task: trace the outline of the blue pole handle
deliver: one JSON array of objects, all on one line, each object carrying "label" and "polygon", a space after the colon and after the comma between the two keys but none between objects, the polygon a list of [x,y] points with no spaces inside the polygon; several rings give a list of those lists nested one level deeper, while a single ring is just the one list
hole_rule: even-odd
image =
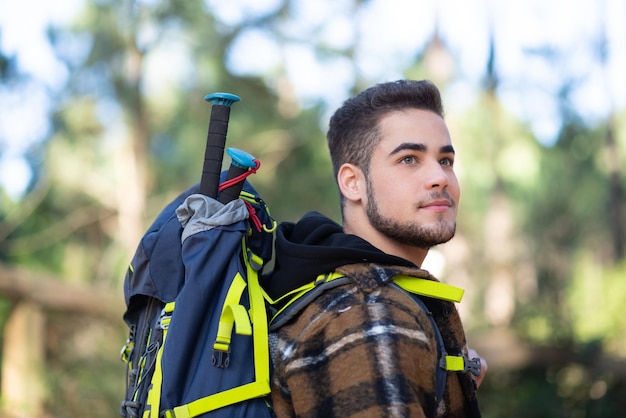
[{"label": "blue pole handle", "polygon": [[[231,180],[247,172],[249,169],[257,167],[257,163],[254,156],[242,150],[234,148],[229,148],[225,151],[231,158],[231,163],[225,181]],[[219,198],[220,202],[225,204],[233,200],[238,198],[244,183],[243,179],[221,191]]]},{"label": "blue pole handle", "polygon": [[248,169],[256,167],[255,157],[248,153],[242,150],[235,148],[229,148],[225,151],[231,158],[231,164],[232,164],[239,168],[244,168]]},{"label": "blue pole handle", "polygon": [[205,96],[205,100],[215,105],[231,106],[234,102],[240,101],[240,97],[236,95],[229,93],[216,92]]}]

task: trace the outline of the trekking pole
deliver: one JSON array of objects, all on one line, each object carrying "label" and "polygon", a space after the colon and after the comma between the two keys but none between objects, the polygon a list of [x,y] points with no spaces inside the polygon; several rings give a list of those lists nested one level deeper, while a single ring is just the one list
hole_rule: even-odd
[{"label": "trekking pole", "polygon": [[257,160],[250,154],[239,149],[233,148],[229,148],[225,151],[231,158],[231,164],[228,171],[226,179],[223,184],[219,187],[220,190],[219,201],[224,204],[238,198],[243,186],[245,178],[249,170],[258,168],[259,164]]},{"label": "trekking pole", "polygon": [[217,198],[224,151],[230,113],[230,106],[241,99],[237,96],[229,93],[213,93],[206,96],[205,100],[212,103],[212,107],[207,137],[204,161],[200,186],[200,193],[213,198]]}]

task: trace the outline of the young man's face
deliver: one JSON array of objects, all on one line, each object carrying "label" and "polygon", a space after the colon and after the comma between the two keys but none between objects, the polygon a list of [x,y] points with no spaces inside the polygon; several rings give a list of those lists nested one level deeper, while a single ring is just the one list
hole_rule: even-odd
[{"label": "young man's face", "polygon": [[367,215],[372,226],[388,239],[425,249],[449,240],[454,236],[456,224],[457,207],[460,196],[459,184],[453,169],[454,154],[449,133],[444,121],[434,112],[415,109],[392,112],[380,121],[381,140],[373,149],[367,183],[367,198],[366,207]]}]

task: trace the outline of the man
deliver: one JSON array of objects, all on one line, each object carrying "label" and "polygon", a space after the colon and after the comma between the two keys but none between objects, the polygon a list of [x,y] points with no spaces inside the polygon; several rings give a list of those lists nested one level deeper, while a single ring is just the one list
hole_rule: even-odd
[{"label": "man", "polygon": [[[454,236],[460,191],[454,168],[455,153],[443,115],[439,90],[429,81],[400,80],[375,86],[346,101],[331,118],[327,137],[335,176],[340,192],[343,227],[316,212],[308,213],[297,224],[283,223],[277,233],[275,270],[267,283],[271,295],[271,283],[293,283],[293,287],[316,281],[324,283],[329,273],[336,272],[348,279],[333,286],[327,283],[323,292],[276,331],[272,396],[275,411],[278,417],[480,417],[475,391],[479,380],[468,372],[448,372],[442,399],[436,399],[438,356],[436,333],[428,315],[432,313],[440,331],[447,352],[469,357],[462,325],[453,303],[424,297],[429,313],[408,294],[391,283],[398,274],[436,280],[420,267],[431,247],[449,240]],[[487,367],[483,361],[479,379]]]}]

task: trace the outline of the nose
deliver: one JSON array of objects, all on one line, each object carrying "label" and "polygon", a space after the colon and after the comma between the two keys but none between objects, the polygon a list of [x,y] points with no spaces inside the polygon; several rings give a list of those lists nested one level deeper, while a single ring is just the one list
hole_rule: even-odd
[{"label": "nose", "polygon": [[448,186],[449,182],[449,174],[440,163],[437,161],[429,165],[429,166],[425,183],[425,187],[430,190],[431,189],[444,189]]}]

